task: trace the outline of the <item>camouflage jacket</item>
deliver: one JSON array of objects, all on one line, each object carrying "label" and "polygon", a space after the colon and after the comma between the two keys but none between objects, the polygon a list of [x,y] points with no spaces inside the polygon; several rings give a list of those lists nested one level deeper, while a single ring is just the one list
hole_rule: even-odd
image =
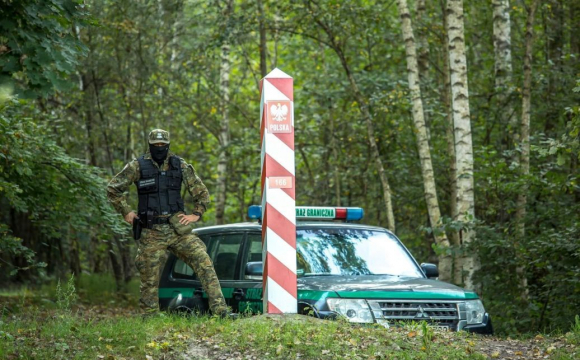
[{"label": "camouflage jacket", "polygon": [[[126,165],[121,172],[116,175],[109,183],[107,187],[107,196],[109,201],[113,206],[123,217],[133,210],[127,203],[125,193],[128,192],[130,186],[140,179],[140,172],[138,160],[134,159]],[[183,176],[183,182],[186,186],[188,191],[193,198],[194,210],[202,214],[205,212],[206,208],[210,201],[209,193],[206,187],[196,173],[192,165],[188,164],[180,157]],[[162,170],[169,170],[169,165],[168,161],[171,156],[176,156],[170,152],[162,166]],[[151,159],[151,153],[146,153],[144,159]],[[155,166],[159,165],[155,162],[153,162]]]}]

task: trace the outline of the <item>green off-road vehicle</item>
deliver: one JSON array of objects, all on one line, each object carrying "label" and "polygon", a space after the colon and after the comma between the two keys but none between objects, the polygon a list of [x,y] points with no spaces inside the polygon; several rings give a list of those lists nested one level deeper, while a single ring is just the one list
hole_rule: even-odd
[{"label": "green off-road vehicle", "polygon": [[[341,315],[355,323],[379,323],[386,326],[394,326],[401,322],[423,321],[440,330],[458,331],[462,330],[491,335],[493,331],[490,317],[476,293],[435,279],[439,273],[434,264],[419,264],[395,235],[385,228],[356,224],[348,221],[361,220],[363,212],[362,208],[316,208],[296,207],[298,221],[296,226],[298,313],[312,315],[321,318],[334,318]],[[260,222],[205,227],[194,230],[207,246],[228,305],[237,313],[262,313],[262,228]],[[159,292],[161,308],[172,311],[207,312],[207,297],[191,268],[172,254],[168,259],[161,276]],[[250,207],[250,218],[258,218],[261,213],[260,207]],[[310,221],[326,217],[328,221]],[[341,218],[345,222],[335,222]]]}]

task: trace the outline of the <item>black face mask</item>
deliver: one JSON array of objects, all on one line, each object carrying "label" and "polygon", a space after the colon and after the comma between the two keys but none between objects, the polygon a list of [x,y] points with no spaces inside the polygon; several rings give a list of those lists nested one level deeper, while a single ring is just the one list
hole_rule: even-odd
[{"label": "black face mask", "polygon": [[163,164],[163,163],[166,158],[168,154],[169,147],[169,143],[163,146],[156,146],[152,144],[149,144],[150,154],[151,152],[152,159],[160,165]]}]

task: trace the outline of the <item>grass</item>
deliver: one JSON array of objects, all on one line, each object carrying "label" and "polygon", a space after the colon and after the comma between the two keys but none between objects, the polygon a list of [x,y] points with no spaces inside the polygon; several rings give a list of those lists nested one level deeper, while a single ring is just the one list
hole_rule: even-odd
[{"label": "grass", "polygon": [[[422,324],[412,324],[405,327],[386,329],[378,325],[360,326],[343,321],[324,321],[300,315],[273,316],[269,315],[246,317],[236,320],[161,314],[143,319],[135,306],[137,293],[134,287],[123,296],[116,296],[114,281],[100,277],[82,277],[73,283],[61,281],[58,293],[56,283],[40,291],[28,289],[2,293],[0,300],[0,359],[165,359],[186,358],[213,359],[226,358],[252,359],[479,359],[500,358],[493,347],[496,342],[522,344],[520,340],[484,338],[464,332],[454,333],[439,333]],[[557,338],[535,338],[536,354],[562,360],[573,359],[580,355],[580,317],[569,333]],[[526,359],[524,352],[519,357],[516,346],[512,359]],[[80,299],[73,304],[77,293]]]},{"label": "grass", "polygon": [[191,350],[192,345],[208,357],[225,355],[234,357],[238,354],[250,355],[260,359],[287,359],[292,358],[321,359],[383,359],[395,357],[399,359],[486,359],[473,350],[471,336],[463,333],[459,336],[435,337],[429,349],[425,348],[421,334],[401,329],[394,331],[378,327],[363,327],[337,321],[304,320],[302,316],[290,317],[271,317],[263,316],[232,321],[205,317],[160,316],[144,319],[139,316],[108,318],[72,315],[54,315],[47,317],[37,311],[13,320],[4,319],[0,325],[0,358],[46,359],[147,358],[174,358]]}]

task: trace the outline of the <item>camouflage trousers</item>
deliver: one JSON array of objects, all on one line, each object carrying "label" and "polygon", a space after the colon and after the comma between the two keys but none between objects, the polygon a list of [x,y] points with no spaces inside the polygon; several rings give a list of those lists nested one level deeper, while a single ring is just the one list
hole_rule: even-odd
[{"label": "camouflage trousers", "polygon": [[178,235],[170,225],[154,225],[152,229],[143,229],[135,262],[141,278],[140,291],[141,295],[140,302],[141,309],[146,312],[155,311],[159,309],[158,287],[161,268],[164,264],[166,250],[170,251],[192,268],[202,284],[204,290],[208,295],[210,311],[214,314],[221,314],[228,309],[214,268],[204,243],[195,234]]}]

